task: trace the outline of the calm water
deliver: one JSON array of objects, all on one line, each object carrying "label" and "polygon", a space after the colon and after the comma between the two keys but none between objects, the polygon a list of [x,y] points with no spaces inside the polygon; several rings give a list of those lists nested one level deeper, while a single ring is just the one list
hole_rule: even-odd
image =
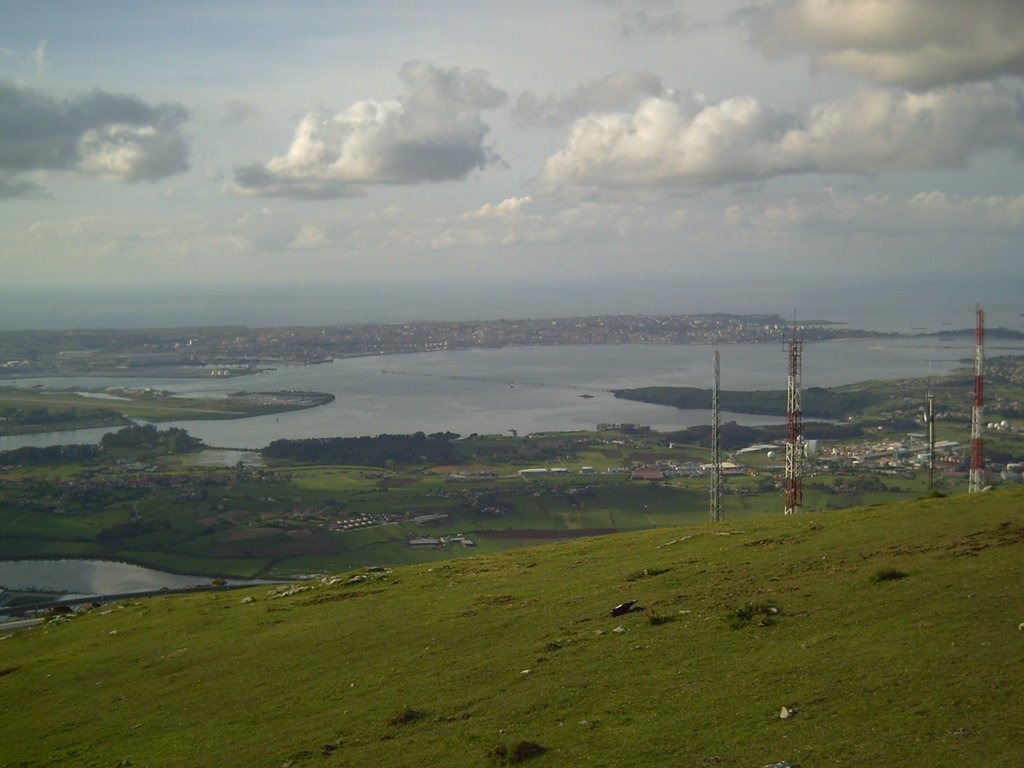
[{"label": "calm water", "polygon": [[[710,411],[687,411],[617,399],[607,390],[654,385],[711,387],[712,349],[708,346],[619,345],[611,346],[516,347],[343,359],[325,365],[284,367],[272,372],[228,380],[83,378],[30,379],[9,383],[83,387],[150,386],[183,394],[217,395],[239,390],[311,390],[332,392],[335,402],[310,410],[231,421],[188,421],[175,423],[214,447],[257,450],[277,438],[351,436],[452,430],[460,434],[592,429],[601,422],[634,422],[667,431],[710,422]],[[804,350],[803,387],[838,385],[871,379],[924,376],[949,372],[973,357],[972,339],[940,344],[932,340],[895,339],[807,343]],[[781,344],[739,344],[720,347],[723,389],[785,389],[787,357]],[[96,442],[107,429],[2,437],[0,451],[26,445]],[[987,354],[1024,353],[1024,343],[991,343]],[[778,423],[776,418],[724,414],[723,419],[749,424]]]},{"label": "calm water", "polygon": [[[36,590],[85,595],[109,595],[158,590],[164,588],[174,589],[210,584],[211,577],[170,574],[134,565],[118,562],[73,559],[69,560],[0,561],[0,585],[11,590]],[[245,583],[237,580],[230,583]]]}]

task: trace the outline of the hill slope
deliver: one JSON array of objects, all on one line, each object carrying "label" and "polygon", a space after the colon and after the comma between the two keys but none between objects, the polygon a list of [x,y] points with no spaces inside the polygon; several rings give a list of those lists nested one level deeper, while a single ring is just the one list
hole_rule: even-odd
[{"label": "hill slope", "polygon": [[[106,606],[67,621],[4,637],[0,644],[0,699],[5,703],[1,766],[483,766],[527,761],[535,766],[757,766],[784,760],[803,766],[1016,766],[1023,763],[1024,630],[1024,492],[999,492],[901,505],[618,535],[398,570],[364,572],[269,593],[267,589],[148,599]],[[613,618],[611,607],[634,598],[644,608]],[[794,717],[780,719],[781,707],[798,710]]]}]

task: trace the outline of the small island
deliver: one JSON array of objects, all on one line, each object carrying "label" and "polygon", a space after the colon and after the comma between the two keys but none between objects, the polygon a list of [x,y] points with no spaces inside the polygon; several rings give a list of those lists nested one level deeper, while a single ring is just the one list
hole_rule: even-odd
[{"label": "small island", "polygon": [[158,423],[183,420],[238,419],[317,407],[333,401],[335,396],[329,393],[298,391],[256,392],[240,391],[218,397],[183,397],[163,390],[127,387],[102,389],[52,388],[37,386],[0,388],[0,435],[21,434],[91,428],[124,426],[139,421]]}]

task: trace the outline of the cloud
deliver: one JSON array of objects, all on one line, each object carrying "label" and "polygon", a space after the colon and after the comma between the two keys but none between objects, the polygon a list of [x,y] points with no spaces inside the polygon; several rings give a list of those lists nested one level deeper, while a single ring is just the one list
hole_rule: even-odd
[{"label": "cloud", "polygon": [[118,181],[133,182],[159,179],[187,170],[188,148],[181,127],[189,115],[182,106],[165,104],[152,106],[133,96],[110,94],[99,90],[67,100],[57,100],[37,90],[20,87],[8,81],[0,81],[0,173],[8,174],[8,180],[0,189],[30,192],[38,190],[37,184],[16,179],[17,174],[38,171],[67,171]]},{"label": "cloud", "polygon": [[47,41],[44,39],[38,43],[33,55],[33,61],[37,71],[42,71],[46,63],[46,57]]},{"label": "cloud", "polygon": [[646,97],[664,94],[665,90],[659,77],[646,72],[620,71],[581,86],[569,96],[558,98],[551,96],[541,99],[529,92],[521,94],[513,108],[513,117],[519,125],[525,127],[534,125],[557,126],[567,124],[581,116],[596,113],[619,112],[634,109]]},{"label": "cloud", "polygon": [[606,4],[617,9],[616,24],[619,36],[627,39],[659,35],[677,36],[697,28],[689,19],[685,13],[677,7],[675,0],[601,0]]},{"label": "cloud", "polygon": [[263,165],[256,163],[235,169],[234,184],[229,188],[236,193],[249,196],[272,197],[288,197],[305,200],[323,200],[364,196],[365,192],[343,180],[326,177],[299,176],[273,172]]},{"label": "cloud", "polygon": [[259,108],[252,103],[240,100],[229,100],[224,102],[222,121],[227,124],[236,124],[246,122],[256,117],[260,114]]},{"label": "cloud", "polygon": [[339,114],[308,113],[299,124],[286,154],[236,170],[234,190],[242,194],[288,196],[302,198],[343,197],[358,193],[358,184],[405,184],[458,180],[498,159],[483,142],[490,128],[482,121],[482,111],[502,105],[508,96],[491,85],[487,73],[479,70],[444,69],[425,62],[407,62],[400,71],[407,93],[392,101],[361,100]]},{"label": "cloud", "polygon": [[753,97],[736,97],[713,104],[698,96],[667,95],[645,99],[633,113],[583,117],[571,126],[565,148],[546,160],[540,180],[541,190],[551,192],[614,189],[650,189],[679,190],[708,185],[765,179],[781,175],[831,172],[867,173],[961,167],[971,156],[985,150],[1010,149],[1024,157],[1024,98],[1018,89],[998,85],[978,84],[952,87],[921,94],[883,90],[865,90],[844,98],[819,103],[802,112],[775,111]]},{"label": "cloud", "polygon": [[9,175],[0,173],[0,199],[18,197],[27,197],[42,196],[46,191],[39,185],[32,182],[19,179],[14,175]]},{"label": "cloud", "polygon": [[16,49],[5,47],[0,47],[0,66],[6,65],[18,71],[32,75],[39,76],[45,73],[47,58],[47,43],[46,39],[41,39],[31,51],[24,49]]},{"label": "cloud", "polygon": [[480,218],[502,218],[515,215],[521,212],[533,199],[529,196],[522,197],[508,198],[497,204],[488,203],[475,210],[463,214],[463,218],[469,219]]},{"label": "cloud", "polygon": [[814,68],[855,74],[877,82],[919,88],[984,79],[1002,75],[1024,75],[1024,4],[1017,0],[806,0],[776,0],[763,11],[751,15],[753,43],[770,57],[810,54]]},{"label": "cloud", "polygon": [[323,230],[318,226],[311,224],[302,224],[290,246],[294,250],[313,250],[321,248],[328,244],[328,240]]},{"label": "cloud", "polygon": [[723,230],[734,239],[742,238],[753,247],[774,242],[793,244],[806,243],[808,238],[818,237],[898,242],[947,241],[951,238],[965,238],[980,245],[1003,236],[1017,237],[1024,228],[1024,195],[1000,195],[965,197],[934,190],[915,194],[908,197],[879,194],[848,198],[829,187],[814,192],[788,196],[774,200],[729,205],[722,216]]}]

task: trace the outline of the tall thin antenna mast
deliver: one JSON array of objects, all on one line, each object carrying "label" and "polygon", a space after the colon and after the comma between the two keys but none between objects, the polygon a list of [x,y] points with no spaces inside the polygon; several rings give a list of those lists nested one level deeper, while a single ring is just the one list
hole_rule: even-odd
[{"label": "tall thin antenna mast", "polygon": [[926,401],[925,419],[927,423],[928,457],[928,488],[929,492],[934,491],[935,455],[934,396],[929,385]]},{"label": "tall thin antenna mast", "polygon": [[712,467],[710,485],[710,518],[713,523],[722,521],[721,497],[722,477],[722,467],[720,437],[720,363],[719,352],[716,348],[713,354],[713,361],[714,377],[712,393],[712,427],[711,431],[712,453]]},{"label": "tall thin antenna mast", "polygon": [[984,398],[984,312],[979,305],[976,309],[976,338],[974,392],[971,427],[971,456],[969,470],[969,493],[977,493],[983,490],[983,471],[984,465],[982,431],[982,426]]},{"label": "tall thin antenna mast", "polygon": [[802,336],[794,315],[794,322],[791,340],[788,348],[789,370],[787,384],[787,424],[786,461],[784,485],[785,514],[789,515],[800,511],[802,507],[802,497],[801,454],[803,450],[801,395]]},{"label": "tall thin antenna mast", "polygon": [[926,397],[926,401],[925,420],[927,424],[928,458],[928,489],[929,493],[934,492],[935,458],[935,427],[934,422],[935,418],[934,401],[934,397],[932,389],[932,351],[930,348],[929,353],[928,386]]}]

